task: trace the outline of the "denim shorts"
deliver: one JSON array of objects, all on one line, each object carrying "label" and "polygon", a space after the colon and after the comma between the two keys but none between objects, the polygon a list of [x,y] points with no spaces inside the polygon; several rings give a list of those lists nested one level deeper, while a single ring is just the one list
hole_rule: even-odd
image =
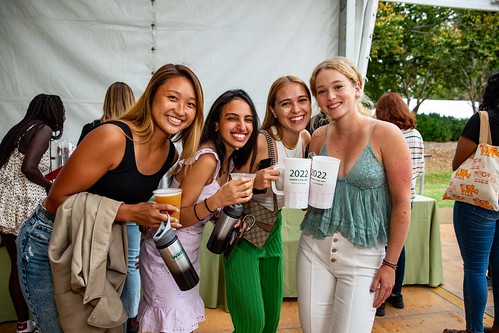
[{"label": "denim shorts", "polygon": [[45,332],[57,333],[62,332],[59,321],[57,309],[54,296],[54,290],[52,276],[48,254],[48,248],[52,232],[54,219],[54,215],[47,212],[43,206],[39,204],[33,213],[24,224],[19,233],[17,239],[18,264],[21,286],[25,299],[42,331]]}]

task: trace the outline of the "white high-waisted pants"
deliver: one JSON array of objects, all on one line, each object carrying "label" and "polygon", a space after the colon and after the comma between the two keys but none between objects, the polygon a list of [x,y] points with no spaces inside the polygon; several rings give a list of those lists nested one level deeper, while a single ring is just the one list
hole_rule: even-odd
[{"label": "white high-waisted pants", "polygon": [[373,305],[376,293],[370,293],[370,287],[374,276],[381,264],[385,253],[385,246],[383,245],[373,248],[363,248],[355,246],[338,232],[322,240],[315,239],[308,235],[302,234],[300,240],[297,259],[297,286],[299,313],[302,328],[304,333],[367,333],[371,332],[376,310]]}]

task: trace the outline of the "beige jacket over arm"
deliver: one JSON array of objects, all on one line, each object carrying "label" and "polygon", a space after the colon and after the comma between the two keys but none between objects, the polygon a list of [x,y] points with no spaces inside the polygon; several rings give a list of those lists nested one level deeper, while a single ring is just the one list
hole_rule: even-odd
[{"label": "beige jacket over arm", "polygon": [[64,332],[122,332],[121,324],[128,318],[120,298],[127,272],[127,255],[126,224],[114,222],[118,209],[122,203],[100,196],[84,192],[69,197],[57,210],[52,237],[49,246],[49,256],[54,284],[54,292],[61,325]]}]

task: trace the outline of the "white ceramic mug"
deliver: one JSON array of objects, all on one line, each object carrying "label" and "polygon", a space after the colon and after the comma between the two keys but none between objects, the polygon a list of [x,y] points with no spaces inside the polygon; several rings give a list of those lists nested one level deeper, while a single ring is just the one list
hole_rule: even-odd
[{"label": "white ceramic mug", "polygon": [[283,192],[277,189],[275,182],[272,182],[272,189],[275,194],[284,196],[284,206],[287,208],[298,208],[303,209],[308,207],[308,202],[310,179],[310,172],[311,160],[307,158],[284,158],[284,164],[278,164],[274,166],[274,170],[279,170],[283,178]]},{"label": "white ceramic mug", "polygon": [[336,158],[327,156],[313,156],[311,166],[310,190],[309,199],[309,205],[316,208],[323,209],[328,209],[332,207],[334,195],[340,163],[340,160]]}]

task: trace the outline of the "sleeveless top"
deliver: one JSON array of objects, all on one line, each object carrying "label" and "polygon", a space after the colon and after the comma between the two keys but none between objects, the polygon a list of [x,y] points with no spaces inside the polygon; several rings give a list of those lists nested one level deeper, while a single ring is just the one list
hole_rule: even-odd
[{"label": "sleeveless top", "polygon": [[[18,234],[26,219],[30,216],[37,206],[46,196],[46,192],[45,188],[32,182],[22,173],[21,168],[25,156],[17,147],[0,170],[0,183],[2,184],[0,188],[0,232],[14,235]],[[50,146],[42,156],[37,168],[45,175],[50,169]],[[32,129],[34,125],[33,124],[26,132]]]},{"label": "sleeveless top", "polygon": [[[202,148],[197,151],[194,156],[187,161],[183,160],[179,161],[179,163],[182,167],[186,165],[190,165],[199,159],[202,155],[207,154],[213,154],[217,161],[217,165],[213,174],[213,181],[209,184],[204,186],[199,196],[196,201],[196,203],[202,202],[206,198],[210,197],[217,192],[220,186],[216,179],[221,167],[221,163],[217,154],[213,149],[209,148]],[[185,232],[188,229],[200,229],[202,234],[203,226],[212,218],[215,213],[213,213],[204,218],[203,220],[193,225],[176,231],[177,233],[181,231]],[[180,185],[176,178],[172,176],[171,188],[178,188]],[[229,166],[229,173],[231,172],[234,166],[231,159]]]},{"label": "sleeveless top", "polygon": [[[303,232],[312,236],[317,239],[322,239],[335,233],[339,232],[353,244],[360,247],[374,247],[387,244],[391,207],[391,196],[389,191],[384,168],[374,154],[369,141],[346,177],[338,177],[332,208],[328,209],[317,209],[310,206],[301,224]],[[328,156],[325,143],[319,155]]]},{"label": "sleeveless top", "polygon": [[[280,140],[274,140],[276,147],[276,152],[277,164],[283,164],[286,157],[295,158],[303,158],[303,145],[301,136],[300,134],[296,147],[292,150],[287,149]],[[270,210],[274,211],[273,194],[272,188],[268,188],[266,193],[258,194],[253,195],[252,199],[259,203],[263,206]],[[282,209],[284,205],[284,196],[280,195],[276,195],[277,201],[278,210]],[[283,181],[280,175],[279,180],[276,184],[278,189],[283,189]]]},{"label": "sleeveless top", "polygon": [[87,191],[91,193],[100,195],[114,200],[121,201],[127,204],[135,204],[141,202],[147,202],[152,195],[152,191],[156,189],[161,179],[168,171],[174,163],[176,149],[173,143],[168,139],[170,145],[168,157],[165,162],[158,172],[151,175],[145,175],[140,172],[137,167],[135,157],[134,144],[132,140],[132,132],[128,125],[120,121],[110,121],[105,124],[111,123],[121,128],[126,135],[126,146],[124,156],[120,163],[114,170],[110,170],[105,174],[94,184]]}]

